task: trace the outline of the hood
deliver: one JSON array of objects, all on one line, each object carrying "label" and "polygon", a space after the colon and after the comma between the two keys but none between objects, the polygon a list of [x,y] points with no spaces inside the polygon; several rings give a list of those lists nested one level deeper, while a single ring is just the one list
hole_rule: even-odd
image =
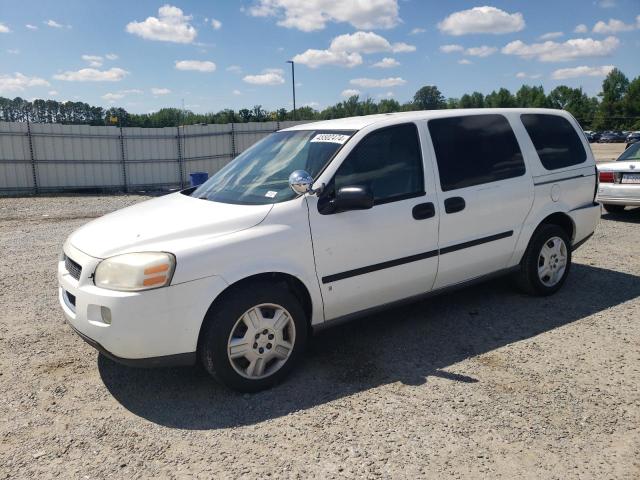
[{"label": "hood", "polygon": [[640,173],[640,161],[616,161],[610,162],[597,164],[598,170],[603,171],[609,171],[620,172],[622,171],[627,172],[631,172]]},{"label": "hood", "polygon": [[255,226],[263,220],[271,209],[273,205],[239,205],[220,203],[200,199],[179,193],[174,193],[137,204],[114,212],[92,221],[75,231],[68,239],[72,246],[93,257],[104,258],[122,253],[146,250],[144,246],[153,244],[156,249],[159,244],[183,238],[202,236],[213,237],[228,234]]}]

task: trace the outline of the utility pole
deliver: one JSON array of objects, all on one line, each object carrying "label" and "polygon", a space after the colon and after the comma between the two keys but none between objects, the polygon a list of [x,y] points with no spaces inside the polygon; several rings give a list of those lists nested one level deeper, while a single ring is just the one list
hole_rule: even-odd
[{"label": "utility pole", "polygon": [[292,76],[292,82],[293,102],[293,119],[295,122],[296,118],[296,108],[295,87],[295,74],[294,61],[290,60],[285,62],[291,64]]}]

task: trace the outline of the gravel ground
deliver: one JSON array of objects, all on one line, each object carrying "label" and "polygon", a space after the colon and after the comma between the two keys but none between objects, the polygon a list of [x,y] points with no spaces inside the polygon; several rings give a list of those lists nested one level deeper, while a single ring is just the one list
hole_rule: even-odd
[{"label": "gravel ground", "polygon": [[514,291],[507,280],[498,280],[376,315],[326,331],[315,337],[303,362],[288,381],[274,389],[254,395],[235,394],[212,382],[201,369],[134,370],[112,363],[83,342],[65,325],[56,297],[55,263],[65,236],[90,219],[146,198],[133,196],[0,199],[0,478],[265,478],[429,477],[472,478],[640,478],[640,302],[639,211],[616,217],[605,215],[593,239],[575,253],[573,270],[563,290],[550,298],[530,298]]},{"label": "gravel ground", "polygon": [[625,143],[594,143],[590,145],[598,163],[599,162],[605,162],[612,161],[616,160],[619,155],[624,151],[625,147]]}]

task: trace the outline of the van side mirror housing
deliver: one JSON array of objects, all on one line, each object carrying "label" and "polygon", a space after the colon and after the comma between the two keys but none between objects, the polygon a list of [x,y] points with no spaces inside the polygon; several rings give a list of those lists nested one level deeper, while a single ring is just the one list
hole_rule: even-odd
[{"label": "van side mirror housing", "polygon": [[337,191],[334,199],[333,200],[334,213],[355,210],[364,210],[372,208],[374,204],[374,200],[372,192],[369,189],[362,186],[347,186],[341,188]]}]

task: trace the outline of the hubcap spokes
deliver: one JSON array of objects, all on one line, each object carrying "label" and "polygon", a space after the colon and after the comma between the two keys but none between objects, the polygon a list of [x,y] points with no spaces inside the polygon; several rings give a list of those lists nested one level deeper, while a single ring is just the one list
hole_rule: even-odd
[{"label": "hubcap spokes", "polygon": [[566,269],[567,261],[567,248],[564,240],[558,237],[552,237],[544,244],[540,252],[538,262],[538,275],[541,282],[546,286],[551,287],[557,284],[562,278]]},{"label": "hubcap spokes", "polygon": [[263,378],[272,375],[284,365],[292,352],[295,341],[295,325],[288,311],[281,306],[274,304],[260,304],[246,311],[236,322],[228,340],[228,358],[236,372],[246,378],[255,379]]}]

